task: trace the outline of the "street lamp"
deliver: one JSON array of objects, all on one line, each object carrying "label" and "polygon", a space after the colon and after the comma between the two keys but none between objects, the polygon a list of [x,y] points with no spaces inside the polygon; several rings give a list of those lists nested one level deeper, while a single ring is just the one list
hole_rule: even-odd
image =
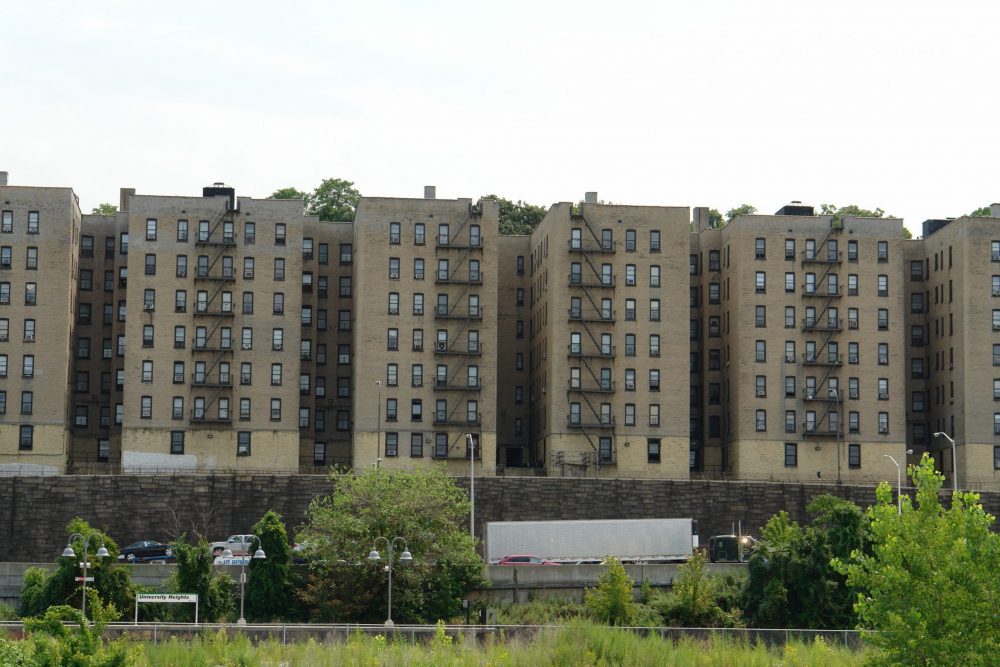
[{"label": "street lamp", "polygon": [[381,387],[382,383],[379,378],[376,382],[378,394],[377,435],[377,443],[376,460],[375,464],[376,468],[379,468],[381,460],[381,412],[382,408],[381,393]]},{"label": "street lamp", "polygon": [[[246,621],[244,615],[245,591],[245,585],[246,577],[245,568],[247,559],[245,555],[240,558],[241,563],[240,580],[240,617],[236,624],[241,625],[246,625]],[[267,558],[261,547],[259,536],[252,535],[248,544],[248,548],[256,539],[258,547],[252,558],[258,560],[263,560]],[[233,558],[232,550],[227,548],[223,551],[222,558]]]},{"label": "street lamp", "polygon": [[[889,458],[897,468],[897,496],[898,514],[902,514],[901,499],[901,464],[896,461],[895,458],[887,454],[883,454],[883,457]],[[913,453],[913,449],[910,449],[905,452],[908,456]]]},{"label": "street lamp", "polygon": [[474,480],[475,440],[472,434],[466,434],[466,439],[469,450],[470,460],[470,500],[471,504],[470,513],[470,535],[475,541],[475,485]]},{"label": "street lamp", "polygon": [[841,453],[843,429],[842,420],[842,409],[843,405],[837,388],[830,388],[829,391],[838,405],[838,409],[837,413],[838,421],[836,437],[837,451],[837,474],[836,485],[842,485],[841,468]]},{"label": "street lamp", "polygon": [[935,432],[933,437],[943,437],[951,444],[952,452],[953,478],[953,487],[954,491],[958,491],[958,474],[957,469],[956,446],[955,440],[945,432]]},{"label": "street lamp", "polygon": [[388,604],[387,619],[384,624],[386,628],[392,628],[394,624],[391,617],[392,607],[392,580],[393,560],[394,547],[397,541],[402,542],[404,549],[400,556],[400,564],[405,565],[410,564],[413,560],[412,556],[408,550],[407,542],[404,538],[398,536],[390,540],[388,538],[379,536],[373,542],[373,547],[368,557],[369,561],[376,562],[380,561],[380,555],[376,548],[379,540],[383,541],[387,544],[388,552]]},{"label": "street lamp", "polygon": [[111,556],[104,545],[104,536],[100,533],[95,531],[85,536],[80,533],[75,533],[70,536],[68,540],[67,545],[62,554],[62,557],[75,559],[76,555],[72,547],[73,540],[77,538],[84,541],[83,550],[83,561],[79,564],[83,571],[83,576],[78,578],[82,581],[82,613],[85,621],[86,619],[86,604],[87,598],[86,591],[88,579],[87,572],[90,565],[87,558],[88,547],[92,538],[97,537],[100,542],[100,546],[96,553],[97,558],[105,558]]}]

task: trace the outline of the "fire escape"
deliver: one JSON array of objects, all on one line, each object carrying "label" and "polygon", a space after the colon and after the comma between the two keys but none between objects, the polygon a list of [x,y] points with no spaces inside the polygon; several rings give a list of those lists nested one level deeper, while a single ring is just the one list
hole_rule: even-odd
[{"label": "fire escape", "polygon": [[565,452],[553,452],[553,462],[565,471],[565,466],[580,466],[585,472],[592,464],[598,477],[601,465],[615,465],[614,438],[615,421],[609,398],[615,391],[612,379],[615,350],[612,342],[616,315],[611,305],[615,287],[615,277],[610,263],[600,261],[603,257],[614,258],[616,247],[609,230],[596,231],[583,214],[582,207],[572,207],[571,212],[572,231],[568,244],[572,270],[569,276],[570,307],[568,319],[572,333],[568,351],[571,374],[567,389],[570,412],[567,417],[567,428],[580,432],[590,446],[590,451],[579,452],[579,461],[568,460]]},{"label": "fire escape", "polygon": [[[807,281],[803,288],[803,299],[806,304],[806,314],[801,323],[801,329],[806,336],[815,339],[807,341],[807,348],[802,358],[804,367],[816,370],[815,383],[807,383],[803,395],[806,406],[806,419],[802,430],[806,437],[839,437],[843,430],[843,410],[838,408],[844,399],[837,374],[843,363],[839,348],[839,334],[844,330],[838,307],[843,294],[838,279],[838,270],[841,264],[841,253],[837,239],[844,226],[838,221],[832,221],[826,236],[813,245],[808,242],[803,254],[802,267],[816,270],[807,274]],[[834,423],[829,417],[835,411],[839,419]],[[853,329],[858,323],[851,321],[850,325]]]},{"label": "fire escape", "polygon": [[[433,415],[433,426],[447,429],[437,434],[432,456],[438,459],[469,458],[466,435],[471,433],[478,443],[481,426],[481,395],[482,379],[478,372],[482,349],[478,335],[478,325],[483,319],[482,306],[479,301],[479,289],[482,285],[483,243],[481,227],[478,222],[483,212],[479,204],[474,204],[456,229],[443,225],[439,227],[436,242],[435,282],[439,290],[434,315],[440,329],[447,332],[443,337],[440,332],[435,342],[435,354],[440,361],[433,385],[435,404]],[[474,454],[479,457],[480,453],[477,447]]]},{"label": "fire escape", "polygon": [[[235,282],[235,259],[232,253],[236,246],[235,231],[237,211],[228,208],[214,220],[199,225],[195,241],[199,254],[195,273],[196,297],[194,308],[196,331],[202,327],[206,328],[205,336],[196,336],[192,352],[195,359],[195,370],[191,378],[191,386],[197,392],[191,412],[191,424],[227,424],[232,422],[232,383],[233,345],[231,327],[234,317],[232,287]],[[230,326],[230,336],[224,340],[220,328]]]}]

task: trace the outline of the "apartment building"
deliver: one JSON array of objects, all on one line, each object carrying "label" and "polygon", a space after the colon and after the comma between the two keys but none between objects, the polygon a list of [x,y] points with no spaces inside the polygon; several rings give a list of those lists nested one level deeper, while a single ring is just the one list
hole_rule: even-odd
[{"label": "apartment building", "polygon": [[7,172],[0,172],[0,472],[60,473],[65,471],[70,442],[68,385],[71,375],[70,349],[77,287],[77,258],[80,239],[81,214],[77,197],[71,188],[8,186]]},{"label": "apartment building", "polygon": [[692,297],[706,313],[690,323],[692,341],[704,341],[692,355],[692,369],[707,359],[703,382],[692,402],[703,409],[706,425],[697,421],[695,441],[708,443],[706,470],[742,479],[804,480],[834,480],[850,483],[887,479],[894,466],[884,455],[901,459],[906,449],[906,347],[902,336],[906,326],[901,285],[903,261],[902,220],[818,217],[810,207],[794,203],[771,215],[741,215],[720,230],[698,229],[706,242],[702,253],[691,255]]},{"label": "apartment building", "polygon": [[498,205],[491,200],[436,199],[434,187],[427,187],[424,199],[363,197],[359,203],[354,224],[354,279],[358,297],[354,307],[353,398],[354,414],[352,463],[356,469],[374,465],[396,468],[444,463],[451,472],[466,474],[471,449],[488,475],[495,470],[497,439],[497,392],[504,379],[498,375]]},{"label": "apartment building", "polygon": [[531,236],[530,275],[530,318],[531,424],[535,460],[543,462],[548,475],[687,478],[690,459],[687,414],[689,383],[685,357],[688,302],[672,287],[687,281],[685,259],[690,213],[687,208],[626,206],[598,204],[596,193],[588,193],[583,204],[555,203]]},{"label": "apartment building", "polygon": [[499,249],[498,274],[503,278],[498,280],[497,317],[497,466],[501,474],[542,470],[542,461],[537,458],[531,437],[531,377],[528,365],[531,282],[528,267],[531,250],[531,235],[502,236],[497,239]]},{"label": "apartment building", "polygon": [[[993,489],[1000,480],[1000,205],[993,204],[988,218],[964,216],[953,220],[930,220],[924,223],[923,240],[912,245],[907,255],[908,307],[910,322],[908,357],[911,384],[909,428],[913,446],[929,449],[951,484],[957,471],[960,486],[981,486]],[[955,440],[955,460],[949,440],[934,433],[945,433]]]}]

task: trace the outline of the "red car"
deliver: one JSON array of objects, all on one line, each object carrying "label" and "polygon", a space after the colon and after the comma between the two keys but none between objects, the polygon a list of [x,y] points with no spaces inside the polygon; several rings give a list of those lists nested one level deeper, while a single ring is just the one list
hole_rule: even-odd
[{"label": "red car", "polygon": [[539,557],[531,555],[509,555],[500,560],[498,565],[560,565],[560,563],[543,559]]}]

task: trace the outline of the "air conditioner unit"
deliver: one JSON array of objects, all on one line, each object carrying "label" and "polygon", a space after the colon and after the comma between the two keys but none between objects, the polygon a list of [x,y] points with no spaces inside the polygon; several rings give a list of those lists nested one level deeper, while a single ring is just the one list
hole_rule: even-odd
[{"label": "air conditioner unit", "polygon": [[766,391],[762,389],[758,389],[756,392],[756,396],[759,397],[766,397]]},{"label": "air conditioner unit", "polygon": [[627,391],[631,391],[635,390],[635,383],[633,382],[625,382],[625,387]]},{"label": "air conditioner unit", "polygon": [[437,341],[437,350],[442,352],[447,351],[447,347],[448,347],[446,342],[439,341],[438,343]]},{"label": "air conditioner unit", "polygon": [[252,279],[254,275],[254,271],[244,271],[244,278],[247,279]]},{"label": "air conditioner unit", "polygon": [[626,277],[626,285],[634,286],[636,283],[636,279],[633,277]]},{"label": "air conditioner unit", "polygon": [[890,431],[889,430],[887,426],[880,426],[879,429],[879,433],[886,434]]},{"label": "air conditioner unit", "polygon": [[154,304],[148,303],[144,305],[144,310],[147,311],[153,311],[156,309],[155,308]]},{"label": "air conditioner unit", "polygon": [[272,350],[276,351],[280,351],[284,348],[282,343],[273,343],[272,346]]},{"label": "air conditioner unit", "polygon": [[8,335],[6,334],[2,334],[4,335],[0,335],[0,342],[7,342],[8,340]]},{"label": "air conditioner unit", "polygon": [[242,385],[250,385],[251,383],[251,377],[247,376],[241,376],[240,383]]},{"label": "air conditioner unit", "polygon": [[283,307],[279,306],[279,307],[274,308],[273,312],[275,313],[273,314],[283,314],[284,310]]},{"label": "air conditioner unit", "polygon": [[397,271],[391,271],[389,274],[389,278],[394,280],[398,280],[400,276],[399,272]]},{"label": "air conditioner unit", "polygon": [[879,392],[878,396],[879,400],[888,400],[889,394],[888,396],[888,392]]},{"label": "air conditioner unit", "polygon": [[252,344],[250,343],[243,343],[242,345],[242,349],[244,350],[248,350],[252,349]]},{"label": "air conditioner unit", "polygon": [[28,333],[24,335],[24,341],[27,342],[33,342],[35,339],[35,335],[32,333]]},{"label": "air conditioner unit", "polygon": [[811,391],[807,391],[805,397],[807,400],[811,400],[815,398],[815,394]]},{"label": "air conditioner unit", "polygon": [[177,277],[186,277],[187,271],[186,273],[186,269],[178,269],[177,272]]}]

